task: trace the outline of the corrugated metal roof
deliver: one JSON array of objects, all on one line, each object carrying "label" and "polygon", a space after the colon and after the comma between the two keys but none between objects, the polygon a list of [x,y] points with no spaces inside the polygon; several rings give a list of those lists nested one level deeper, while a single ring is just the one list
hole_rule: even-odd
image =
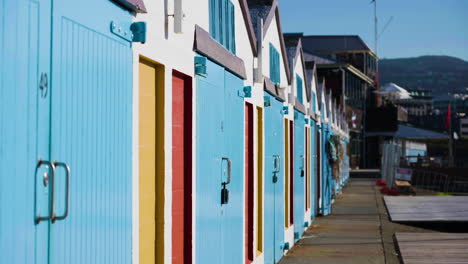
[{"label": "corrugated metal roof", "polygon": [[250,14],[253,27],[257,38],[261,37],[257,34],[261,31],[259,31],[260,23],[260,19],[261,19],[265,20],[269,14],[272,7],[271,5],[254,5],[250,3],[252,1],[248,1]]},{"label": "corrugated metal roof", "polygon": [[297,46],[286,46],[286,51],[289,65],[293,67],[294,66],[293,61],[295,58],[295,57],[297,50]]},{"label": "corrugated metal roof", "polygon": [[366,136],[387,136],[396,138],[413,139],[448,139],[448,135],[446,134],[433,131],[404,125],[398,125],[398,130],[395,132],[370,132],[366,133]]},{"label": "corrugated metal roof", "polygon": [[359,36],[355,35],[351,35],[347,36],[304,36],[302,41],[304,50],[309,52],[328,51],[363,50],[367,50],[372,51],[369,47]]},{"label": "corrugated metal roof", "polygon": [[396,132],[395,137],[400,138],[422,139],[426,138],[437,139],[448,139],[448,135],[446,134],[435,132],[434,131],[417,128],[404,125],[398,125],[398,131]]},{"label": "corrugated metal roof", "polygon": [[288,33],[282,35],[285,41],[286,49],[289,65],[293,66],[293,62],[295,58],[298,51],[297,51],[300,38],[294,35],[294,36]]},{"label": "corrugated metal roof", "polygon": [[307,79],[309,82],[314,81],[314,73],[313,69],[308,68],[307,70],[306,68]]},{"label": "corrugated metal roof", "polygon": [[317,89],[317,95],[318,107],[320,111],[322,109],[322,105],[323,101],[322,102],[322,97],[325,87],[325,81],[323,80],[319,82]]}]

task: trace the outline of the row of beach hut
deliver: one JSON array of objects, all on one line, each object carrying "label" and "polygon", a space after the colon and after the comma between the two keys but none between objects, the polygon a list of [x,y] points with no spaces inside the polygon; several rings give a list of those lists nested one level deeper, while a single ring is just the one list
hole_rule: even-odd
[{"label": "row of beach hut", "polygon": [[318,215],[330,215],[334,197],[347,181],[349,160],[346,153],[349,137],[343,102],[335,100],[324,79],[318,79],[316,65],[304,58],[300,37],[282,33],[278,0],[167,0],[163,1],[131,0],[96,1],[92,0],[0,0],[0,176],[0,252],[2,263],[230,263],[277,263],[296,243]]}]

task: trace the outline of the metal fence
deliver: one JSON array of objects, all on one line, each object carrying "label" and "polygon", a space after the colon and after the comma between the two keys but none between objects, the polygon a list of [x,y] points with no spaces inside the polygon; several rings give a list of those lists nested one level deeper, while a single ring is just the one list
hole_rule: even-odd
[{"label": "metal fence", "polygon": [[396,171],[400,164],[401,148],[397,141],[393,140],[388,140],[383,143],[381,167],[382,179],[386,181],[391,187],[394,181],[395,177]]},{"label": "metal fence", "polygon": [[411,182],[412,186],[418,189],[427,190],[436,192],[456,194],[468,194],[468,170],[464,169],[450,168],[445,169],[443,168],[438,169],[434,168],[412,168],[413,170],[412,180]]},{"label": "metal fence", "polygon": [[402,148],[398,141],[394,140],[386,140],[382,146],[382,156],[381,167],[382,179],[386,181],[390,188],[394,185],[396,173],[398,168],[404,168],[412,170],[411,184],[414,188],[423,191],[437,192],[458,195],[468,195],[468,168],[448,168],[444,159],[436,159],[432,157],[422,156],[406,156],[402,155]]}]

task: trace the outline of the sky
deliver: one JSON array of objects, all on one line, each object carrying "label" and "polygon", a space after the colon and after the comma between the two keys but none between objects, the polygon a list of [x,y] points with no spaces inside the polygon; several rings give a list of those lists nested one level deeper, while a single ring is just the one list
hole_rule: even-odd
[{"label": "sky", "polygon": [[[457,57],[468,62],[468,0],[377,0],[378,28],[380,33],[389,19],[393,18],[388,26],[378,39],[378,57],[383,58],[392,58],[415,57],[423,55],[445,55]],[[370,0],[279,0],[280,12],[283,32],[303,32],[307,35],[358,35],[368,44],[371,49],[375,50],[374,31],[374,6]]]}]

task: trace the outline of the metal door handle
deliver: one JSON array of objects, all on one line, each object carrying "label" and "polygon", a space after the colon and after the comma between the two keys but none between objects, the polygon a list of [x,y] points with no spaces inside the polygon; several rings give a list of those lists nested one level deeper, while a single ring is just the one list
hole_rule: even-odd
[{"label": "metal door handle", "polygon": [[[65,212],[60,216],[56,216],[54,211],[53,210],[52,217],[52,222],[54,222],[57,220],[63,220],[68,216],[69,206],[69,193],[70,173],[70,169],[68,165],[66,163],[54,161],[55,168],[56,167],[61,167],[65,170],[66,174],[66,184],[65,203]],[[55,183],[53,183],[52,188],[55,188]]]},{"label": "metal door handle", "polygon": [[281,156],[277,155],[272,156],[274,157],[274,173],[279,173],[281,169],[280,157]]},{"label": "metal door handle", "polygon": [[38,224],[42,221],[44,221],[49,220],[53,218],[54,206],[54,190],[53,186],[55,179],[55,166],[52,162],[39,159],[36,169],[40,168],[43,165],[47,165],[51,170],[51,181],[52,187],[49,187],[50,191],[49,208],[49,215],[44,217],[39,215],[39,213],[36,217],[36,224]]},{"label": "metal door handle", "polygon": [[231,171],[232,173],[231,168],[232,168],[231,165],[232,165],[231,163],[231,159],[223,157],[223,159],[221,159],[227,161],[228,169],[228,179],[227,181],[222,183],[222,185],[225,185],[231,183]]},{"label": "metal door handle", "polygon": [[277,171],[277,166],[278,168],[277,161],[277,155],[273,155],[273,173],[276,173]]}]

